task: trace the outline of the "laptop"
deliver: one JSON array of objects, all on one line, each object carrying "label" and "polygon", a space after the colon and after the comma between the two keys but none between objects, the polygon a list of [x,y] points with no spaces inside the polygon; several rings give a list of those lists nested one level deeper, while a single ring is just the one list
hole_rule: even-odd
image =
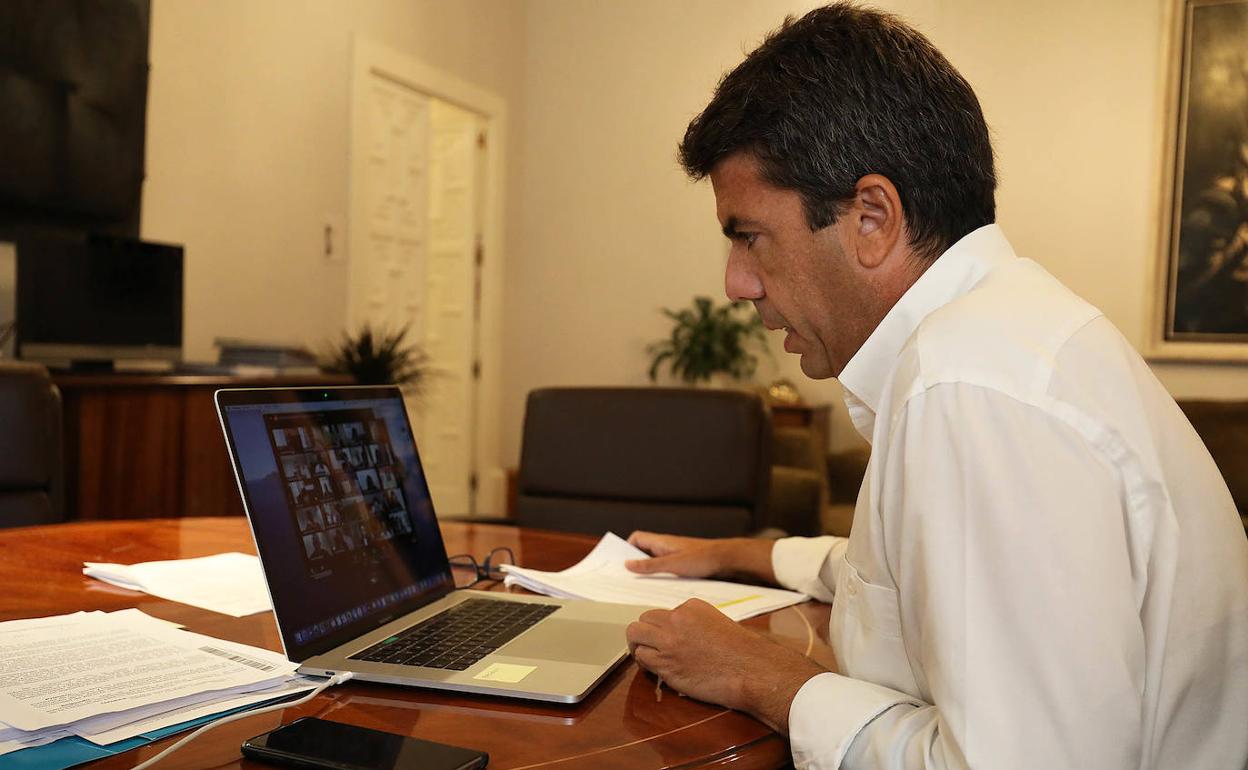
[{"label": "laptop", "polygon": [[455,589],[448,558],[401,394],[395,387],[239,389],[216,391],[217,409],[276,616],[284,651],[303,673],[326,677],[346,670],[361,680],[554,702],[579,703],[627,654],[624,629],[647,608],[516,594]]}]

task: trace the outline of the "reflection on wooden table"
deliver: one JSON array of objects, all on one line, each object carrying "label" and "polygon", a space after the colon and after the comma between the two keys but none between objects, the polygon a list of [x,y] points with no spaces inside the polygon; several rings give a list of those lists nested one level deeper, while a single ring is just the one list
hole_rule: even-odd
[{"label": "reflection on wooden table", "polygon": [[[665,687],[662,700],[656,698],[655,679],[629,660],[614,671],[579,705],[557,705],[355,682],[331,689],[306,705],[241,720],[206,734],[164,761],[163,767],[262,767],[241,758],[238,748],[243,740],[306,715],[488,751],[491,769],[692,767],[775,768],[789,763],[788,741],[746,715],[679,696]],[[158,559],[187,558],[231,551],[256,552],[244,518],[228,517],[77,523],[0,531],[0,621],[86,610],[115,610],[136,606],[152,616],[184,624],[193,631],[277,650],[282,649],[271,612],[232,618],[100,583],[80,574],[83,561],[130,563]],[[573,534],[524,530],[505,526],[446,522],[441,525],[448,552],[482,555],[498,546],[511,547],[521,565],[556,571],[575,563],[591,549],[597,539]],[[744,625],[771,636],[833,668],[833,654],[827,643],[828,607],[811,602],[747,621]],[[91,765],[94,769],[129,767],[176,739],[167,740]]]}]

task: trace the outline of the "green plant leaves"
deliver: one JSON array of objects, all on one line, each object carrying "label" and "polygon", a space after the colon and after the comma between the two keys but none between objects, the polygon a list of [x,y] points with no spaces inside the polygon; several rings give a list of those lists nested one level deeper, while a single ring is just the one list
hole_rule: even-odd
[{"label": "green plant leaves", "polygon": [[394,330],[382,328],[376,329],[366,322],[354,336],[345,331],[339,342],[333,345],[325,356],[324,368],[332,372],[351,375],[361,385],[394,384],[417,390],[429,374],[429,356],[418,344],[403,345],[409,327]]},{"label": "green plant leaves", "polygon": [[[667,362],[670,373],[690,385],[709,380],[714,373],[722,372],[738,380],[751,377],[757,367],[757,357],[748,350],[754,344],[765,344],[764,329],[760,318],[749,309],[746,302],[729,302],[717,308],[709,297],[695,296],[692,307],[678,310],[662,309],[663,314],[675,323],[669,338],[650,344],[646,350],[652,357],[649,373],[650,380],[655,381],[662,365]],[[749,313],[744,319],[740,315],[742,309]]]}]

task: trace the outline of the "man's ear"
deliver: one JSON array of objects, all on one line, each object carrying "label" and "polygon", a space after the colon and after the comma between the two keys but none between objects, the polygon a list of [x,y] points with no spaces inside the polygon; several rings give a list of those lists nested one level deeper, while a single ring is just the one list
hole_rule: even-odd
[{"label": "man's ear", "polygon": [[855,186],[855,199],[852,205],[849,237],[853,239],[857,260],[863,268],[872,269],[877,268],[904,245],[904,216],[899,195],[895,187],[889,179],[879,174],[869,174],[859,179]]}]

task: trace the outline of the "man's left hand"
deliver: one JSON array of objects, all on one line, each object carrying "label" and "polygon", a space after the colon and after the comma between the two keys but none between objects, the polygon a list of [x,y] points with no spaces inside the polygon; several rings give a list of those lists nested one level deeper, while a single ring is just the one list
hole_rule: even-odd
[{"label": "man's left hand", "polygon": [[703,700],[750,713],[778,732],[787,733],[789,705],[805,681],[825,670],[812,660],[738,624],[704,601],[692,599],[673,610],[649,610],[627,628],[627,638],[631,651],[640,665],[660,677],[677,692]]}]

